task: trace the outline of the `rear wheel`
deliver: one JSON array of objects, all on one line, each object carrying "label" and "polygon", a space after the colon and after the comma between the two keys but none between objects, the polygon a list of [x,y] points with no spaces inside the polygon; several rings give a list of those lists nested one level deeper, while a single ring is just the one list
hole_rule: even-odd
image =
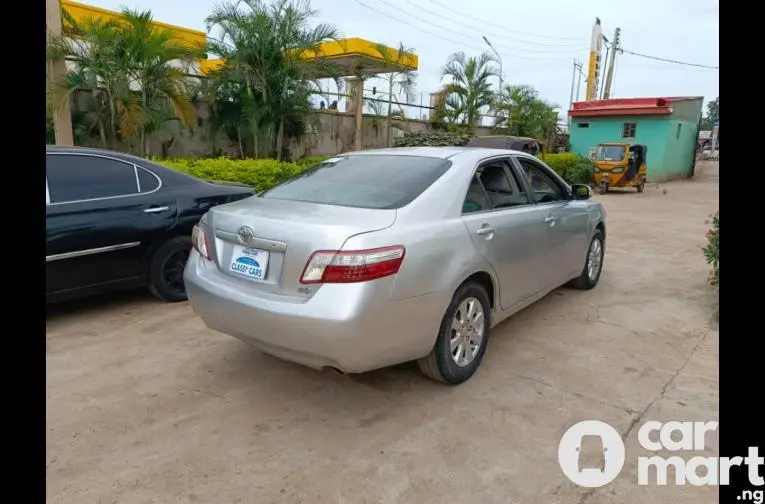
[{"label": "rear wheel", "polygon": [[637,184],[636,188],[638,193],[642,193],[644,190],[645,184],[645,180],[641,179],[639,183]]},{"label": "rear wheel", "polygon": [[172,302],[185,301],[187,297],[183,280],[183,272],[191,247],[190,237],[186,236],[179,236],[170,239],[157,248],[150,262],[149,281],[148,288],[152,294],[163,301]]},{"label": "rear wheel", "polygon": [[470,378],[481,364],[488,343],[491,320],[489,296],[484,287],[474,282],[469,282],[462,285],[455,293],[442,321],[435,345],[429,355],[419,360],[418,365],[421,371],[432,379],[445,383],[454,385],[462,383]]},{"label": "rear wheel", "polygon": [[586,290],[592,289],[598,282],[601,274],[604,254],[604,242],[602,232],[598,229],[592,239],[588,250],[584,266],[580,276],[570,282],[571,286],[579,289]]}]

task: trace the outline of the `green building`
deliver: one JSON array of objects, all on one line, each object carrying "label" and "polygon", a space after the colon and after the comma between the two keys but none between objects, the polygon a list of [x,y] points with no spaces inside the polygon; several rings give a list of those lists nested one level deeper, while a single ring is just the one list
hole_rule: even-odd
[{"label": "green building", "polygon": [[572,152],[587,157],[599,143],[621,143],[642,144],[647,146],[647,181],[659,182],[673,179],[691,177],[694,173],[696,148],[702,111],[703,97],[673,97],[669,98],[623,98],[574,103],[569,113],[571,120],[569,144]]}]

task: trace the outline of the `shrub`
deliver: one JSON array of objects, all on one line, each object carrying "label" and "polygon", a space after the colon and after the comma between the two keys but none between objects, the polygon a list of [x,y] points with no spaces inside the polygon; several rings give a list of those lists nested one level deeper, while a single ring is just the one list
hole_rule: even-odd
[{"label": "shrub", "polygon": [[710,273],[710,283],[715,286],[719,286],[719,210],[713,217],[712,221],[713,227],[707,232],[706,236],[708,243],[703,249],[703,250],[707,263],[712,265],[712,270]]},{"label": "shrub", "polygon": [[463,146],[473,137],[468,134],[453,133],[440,131],[438,132],[427,132],[407,133],[402,137],[396,139],[394,143],[394,147],[440,146]]},{"label": "shrub", "polygon": [[570,184],[578,183],[579,184],[591,184],[595,173],[595,165],[593,161],[587,158],[571,153],[553,153],[551,154],[544,154],[539,156],[542,160]]},{"label": "shrub", "polygon": [[179,159],[153,160],[155,162],[199,178],[210,181],[245,183],[253,187],[259,192],[270,188],[298,174],[326,158],[320,157],[305,158],[294,163],[282,162],[271,159],[246,159],[236,160],[223,157],[204,159]]}]

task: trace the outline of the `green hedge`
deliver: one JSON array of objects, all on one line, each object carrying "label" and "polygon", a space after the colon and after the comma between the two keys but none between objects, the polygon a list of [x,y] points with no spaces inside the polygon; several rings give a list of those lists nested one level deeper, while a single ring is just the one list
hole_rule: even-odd
[{"label": "green hedge", "polygon": [[[270,188],[300,173],[306,169],[328,158],[326,157],[309,157],[293,162],[281,162],[271,159],[233,159],[221,157],[204,159],[153,159],[153,161],[199,178],[212,181],[242,183],[253,187],[259,192]],[[539,155],[543,160],[569,183],[591,183],[594,172],[594,164],[588,159],[569,153]]]},{"label": "green hedge", "polygon": [[311,157],[302,159],[295,162],[282,162],[271,159],[234,159],[219,157],[220,158],[197,159],[153,159],[156,163],[173,168],[201,179],[212,181],[243,183],[253,187],[259,192],[270,188],[296,175],[327,158],[323,157]]},{"label": "green hedge", "polygon": [[719,211],[712,217],[712,227],[706,234],[708,244],[702,249],[708,264],[712,265],[712,270],[710,273],[710,283],[715,286],[719,286]]},{"label": "green hedge", "polygon": [[595,171],[595,165],[593,161],[587,158],[571,153],[553,153],[551,154],[540,154],[539,157],[569,183],[590,184],[592,183]]},{"label": "green hedge", "polygon": [[405,133],[403,137],[396,138],[394,142],[394,147],[407,147],[430,146],[464,146],[473,137],[468,134],[464,134],[445,132],[417,132],[415,133]]}]

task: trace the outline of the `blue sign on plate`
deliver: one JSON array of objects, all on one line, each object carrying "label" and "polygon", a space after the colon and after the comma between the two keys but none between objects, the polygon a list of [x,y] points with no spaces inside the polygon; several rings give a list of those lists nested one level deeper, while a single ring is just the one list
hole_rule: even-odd
[{"label": "blue sign on plate", "polygon": [[243,248],[236,245],[230,267],[230,271],[244,276],[252,280],[264,280],[269,257],[268,251],[250,248]]}]

